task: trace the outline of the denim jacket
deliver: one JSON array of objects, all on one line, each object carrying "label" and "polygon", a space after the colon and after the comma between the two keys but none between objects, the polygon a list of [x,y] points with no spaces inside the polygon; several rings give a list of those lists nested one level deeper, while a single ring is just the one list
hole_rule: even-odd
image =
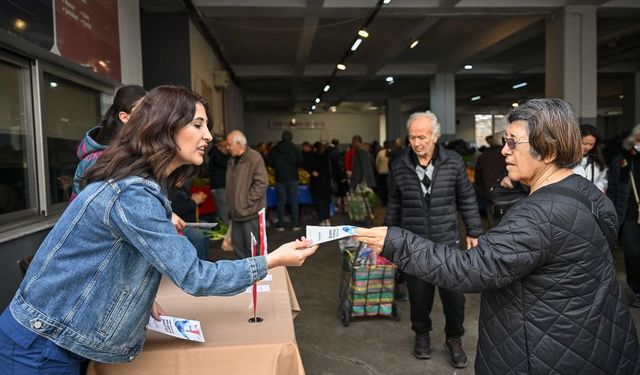
[{"label": "denim jacket", "polygon": [[122,180],[92,183],[85,188],[66,210],[39,248],[10,306],[13,316],[20,324],[72,352],[93,360],[112,363],[132,361],[141,351],[145,338],[145,329],[162,274],[188,293],[199,296],[212,295],[227,296],[239,293],[255,282],[267,276],[267,264],[264,256],[233,261],[208,262],[199,260],[195,250],[186,237],[179,235],[172,223],[170,203],[156,182],[138,177],[129,177]]}]

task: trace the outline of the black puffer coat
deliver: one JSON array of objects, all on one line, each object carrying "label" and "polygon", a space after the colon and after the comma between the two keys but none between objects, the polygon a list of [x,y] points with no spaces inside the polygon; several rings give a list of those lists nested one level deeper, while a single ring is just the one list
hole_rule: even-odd
[{"label": "black puffer coat", "polygon": [[[570,197],[548,193],[543,187],[514,205],[495,228],[479,238],[478,246],[465,252],[429,241],[398,228],[390,227],[382,254],[407,272],[439,286],[465,293],[482,291],[478,346],[475,368],[477,374],[640,374],[640,356],[637,335],[621,285],[616,279],[611,253],[605,238],[594,217],[584,204]],[[603,224],[617,231],[617,217],[612,203],[589,180],[573,175],[557,183],[584,195],[597,204]]]},{"label": "black puffer coat", "polygon": [[477,237],[483,232],[474,190],[468,179],[464,162],[456,152],[444,148],[438,147],[436,151],[430,198],[428,215],[425,214],[425,203],[420,183],[410,156],[413,151],[409,148],[392,163],[387,181],[389,191],[388,195],[389,199],[385,216],[384,225],[401,227],[421,236],[440,243],[453,244],[460,241],[457,216],[460,211],[467,230],[467,235],[471,237]]}]

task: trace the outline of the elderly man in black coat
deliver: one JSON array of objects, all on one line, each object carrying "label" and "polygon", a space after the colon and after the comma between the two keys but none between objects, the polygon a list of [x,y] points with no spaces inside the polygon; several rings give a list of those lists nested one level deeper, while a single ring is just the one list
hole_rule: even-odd
[{"label": "elderly man in black coat", "polygon": [[[465,249],[477,244],[477,237],[483,232],[474,189],[467,177],[465,163],[457,153],[438,146],[440,127],[434,114],[430,112],[412,114],[407,123],[407,128],[410,145],[391,165],[388,181],[389,191],[389,199],[384,223],[388,226],[399,226],[431,241],[460,247],[460,237],[457,218],[460,211],[467,230]],[[414,355],[420,359],[429,359],[431,355],[429,330],[433,329],[430,314],[433,305],[435,286],[407,273],[406,278],[410,301],[412,329],[415,333]],[[468,365],[467,357],[462,347],[465,299],[462,293],[438,287],[446,319],[445,332],[452,365],[457,368],[462,368]]]}]

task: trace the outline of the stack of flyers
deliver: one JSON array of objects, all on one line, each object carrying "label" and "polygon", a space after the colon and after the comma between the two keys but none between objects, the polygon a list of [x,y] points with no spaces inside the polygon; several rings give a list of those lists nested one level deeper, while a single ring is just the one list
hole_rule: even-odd
[{"label": "stack of flyers", "polygon": [[187,340],[202,342],[205,342],[201,326],[199,321],[167,316],[160,316],[161,320],[157,321],[152,317],[149,318],[148,329],[172,336]]}]

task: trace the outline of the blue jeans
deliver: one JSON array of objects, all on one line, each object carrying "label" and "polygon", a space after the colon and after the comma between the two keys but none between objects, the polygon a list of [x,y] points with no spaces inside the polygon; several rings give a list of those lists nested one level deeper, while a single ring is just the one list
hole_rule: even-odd
[{"label": "blue jeans", "polygon": [[192,227],[186,227],[183,229],[183,233],[195,248],[197,250],[198,258],[205,260],[208,260],[208,256],[210,240],[200,229]]},{"label": "blue jeans", "polygon": [[299,206],[297,201],[298,185],[298,181],[291,181],[287,182],[276,182],[277,206],[278,226],[282,227],[284,222],[283,220],[285,213],[285,207],[287,200],[291,208],[292,218],[292,224],[295,228],[300,225],[299,218]]},{"label": "blue jeans", "polygon": [[0,375],[13,374],[17,375],[26,374],[80,374],[81,366],[86,363],[87,359],[76,355],[58,346],[46,338],[38,335],[19,324],[12,316],[8,307],[0,317]]}]

